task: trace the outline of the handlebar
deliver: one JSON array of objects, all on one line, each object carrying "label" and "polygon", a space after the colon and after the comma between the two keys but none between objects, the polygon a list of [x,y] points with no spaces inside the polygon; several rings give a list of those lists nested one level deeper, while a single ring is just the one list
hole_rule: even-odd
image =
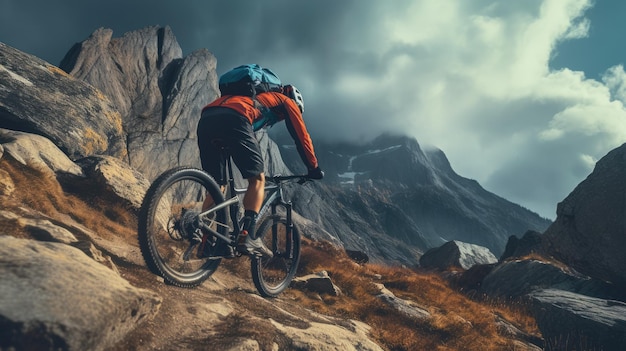
[{"label": "handlebar", "polygon": [[279,175],[273,175],[275,176],[268,177],[266,178],[270,181],[277,184],[281,182],[298,179],[298,183],[300,184],[304,184],[305,182],[313,180],[311,177],[310,179],[308,175],[285,175],[287,176]]}]

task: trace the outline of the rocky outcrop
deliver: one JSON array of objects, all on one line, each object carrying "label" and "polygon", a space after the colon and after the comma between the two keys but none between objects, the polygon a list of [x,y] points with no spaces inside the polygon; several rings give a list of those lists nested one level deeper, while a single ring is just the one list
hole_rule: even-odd
[{"label": "rocky outcrop", "polygon": [[544,242],[547,252],[580,271],[596,278],[609,281],[626,289],[626,220],[626,160],[626,143],[610,152],[598,161],[592,173],[571,192],[557,207],[557,219],[544,234]]},{"label": "rocky outcrop", "polygon": [[533,260],[513,260],[500,264],[492,270],[482,281],[482,292],[492,297],[511,298],[521,297],[540,289],[546,289],[553,288],[601,298],[613,299],[620,295],[620,291],[611,285],[580,273],[564,265],[554,262]]},{"label": "rocky outcrop", "polygon": [[122,339],[139,324],[155,315],[160,308],[161,298],[151,291],[135,288],[111,270],[89,258],[82,252],[68,245],[13,238],[0,233],[0,325],[0,349],[28,349],[103,350],[109,348]]},{"label": "rocky outcrop", "polygon": [[514,235],[511,236],[507,242],[504,253],[500,256],[500,261],[503,261],[509,258],[516,257],[522,257],[534,253],[538,253],[542,252],[542,234],[535,231],[529,230],[520,238]]},{"label": "rocky outcrop", "polygon": [[108,156],[92,156],[77,160],[77,163],[82,169],[88,178],[90,183],[96,188],[103,189],[123,202],[136,211],[140,209],[144,196],[151,183],[144,177],[144,175],[118,159]]},{"label": "rocky outcrop", "polygon": [[424,268],[432,268],[444,270],[451,268],[456,268],[469,269],[475,265],[487,265],[497,262],[497,258],[493,255],[489,249],[477,245],[456,241],[451,241],[439,247],[428,250],[424,255],[420,257],[420,266]]},{"label": "rocky outcrop", "polygon": [[292,282],[292,286],[296,288],[318,293],[321,294],[325,294],[333,296],[337,296],[341,295],[341,289],[334,284],[326,271],[322,271],[317,273],[316,273],[294,278]]},{"label": "rocky outcrop", "polygon": [[48,139],[39,135],[9,130],[4,129],[0,129],[0,141],[7,155],[24,165],[28,165],[34,168],[54,174],[60,173],[65,174],[69,174],[80,177],[83,176],[82,169],[73,162],[54,144]]},{"label": "rocky outcrop", "polygon": [[114,102],[91,85],[70,76],[58,68],[38,58],[15,49],[0,42],[0,128],[21,131],[44,136],[70,157],[74,159],[93,154],[104,153],[118,157],[126,156],[126,137],[122,127],[122,118]]},{"label": "rocky outcrop", "polygon": [[535,317],[544,337],[546,350],[597,350],[616,351],[623,350],[626,343],[626,304],[621,302],[594,298],[570,292],[554,289],[534,291],[530,296]]},{"label": "rocky outcrop", "polygon": [[377,298],[386,304],[390,306],[401,314],[410,318],[415,319],[423,319],[427,318],[431,316],[430,312],[423,306],[421,306],[411,301],[399,298],[389,290],[382,284],[376,284],[377,289],[381,292],[377,296]]},{"label": "rocky outcrop", "polygon": [[[283,335],[288,335],[290,339],[290,349],[297,350],[314,350],[318,351],[333,350],[375,351],[382,351],[382,348],[367,338],[367,336],[370,331],[370,327],[362,322],[351,320],[346,328],[336,325],[315,322],[311,323],[309,328],[303,329],[287,326],[275,321],[270,320],[273,326]],[[352,332],[346,332],[346,330],[352,330]]]},{"label": "rocky outcrop", "polygon": [[113,38],[111,29],[99,28],[87,39],[73,46],[62,61],[60,67],[71,75],[97,88],[117,106],[121,114],[122,125],[127,137],[128,154],[126,160],[134,168],[145,174],[148,179],[152,179],[165,170],[178,165],[199,165],[196,137],[196,127],[201,108],[216,98],[218,94],[215,57],[205,49],[198,50],[185,57],[170,28],[154,26],[126,33],[120,38]]}]

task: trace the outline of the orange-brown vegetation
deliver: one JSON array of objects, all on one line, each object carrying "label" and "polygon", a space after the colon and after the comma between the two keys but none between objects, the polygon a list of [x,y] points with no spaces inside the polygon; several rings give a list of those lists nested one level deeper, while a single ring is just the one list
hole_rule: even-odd
[{"label": "orange-brown vegetation", "polygon": [[[303,249],[301,267],[305,274],[326,269],[335,284],[342,288],[343,296],[324,296],[292,290],[286,293],[295,296],[297,301],[321,313],[364,321],[372,327],[372,334],[376,340],[390,350],[514,350],[511,339],[499,334],[496,322],[497,316],[508,321],[520,329],[530,334],[539,335],[539,331],[533,318],[522,304],[517,304],[474,300],[452,288],[450,284],[439,275],[407,268],[372,264],[358,265],[354,263],[342,252],[325,243],[308,243]],[[375,283],[383,284],[399,298],[412,301],[430,311],[431,317],[424,319],[414,319],[401,315],[375,297],[381,292]]]},{"label": "orange-brown vegetation", "polygon": [[[73,179],[62,186],[57,180],[53,173],[20,164],[6,154],[0,161],[0,168],[5,169],[11,177],[15,185],[15,190],[11,197],[11,201],[2,204],[3,208],[12,209],[21,214],[20,206],[24,205],[50,218],[60,220],[68,216],[78,223],[106,238],[116,237],[133,240],[136,236],[136,215],[129,210],[127,205],[118,199],[113,198],[109,193],[97,187],[87,181]],[[21,228],[15,228],[19,232]]]}]

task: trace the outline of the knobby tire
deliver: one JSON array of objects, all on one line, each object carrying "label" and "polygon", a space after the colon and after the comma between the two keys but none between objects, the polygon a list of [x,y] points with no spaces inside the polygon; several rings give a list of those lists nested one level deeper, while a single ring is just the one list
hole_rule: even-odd
[{"label": "knobby tire", "polygon": [[[287,230],[288,226],[286,218],[276,215],[272,215],[264,219],[258,227],[257,234],[274,254],[273,258],[259,257],[251,257],[251,269],[253,282],[259,293],[264,297],[276,297],[288,287],[295,276],[297,272],[300,256],[300,235],[295,225],[292,225],[291,231]],[[290,240],[288,240],[288,233],[290,233]]]},{"label": "knobby tire", "polygon": [[[197,258],[197,245],[194,247],[189,239],[191,233],[197,230],[193,220],[181,220],[181,218],[194,218],[193,214],[201,212],[201,207],[207,193],[211,194],[216,205],[223,202],[224,198],[218,185],[212,177],[200,169],[188,167],[178,167],[163,173],[152,183],[145,196],[140,209],[138,221],[138,236],[140,249],[148,268],[154,273],[162,276],[167,283],[180,287],[189,288],[198,286],[212,275],[220,264],[220,259]],[[216,211],[212,222],[218,232],[222,234],[227,233],[227,225],[220,226],[215,223],[227,223],[227,208]],[[209,245],[216,244],[214,240]]]}]

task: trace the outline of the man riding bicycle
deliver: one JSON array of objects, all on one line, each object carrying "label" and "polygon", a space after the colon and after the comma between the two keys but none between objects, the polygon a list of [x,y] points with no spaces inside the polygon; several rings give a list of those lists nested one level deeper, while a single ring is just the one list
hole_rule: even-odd
[{"label": "man riding bicycle", "polygon": [[[261,127],[260,123],[265,111],[269,110],[278,121],[285,120],[287,128],[296,145],[299,154],[308,170],[308,177],[314,179],[322,179],[324,175],[318,164],[311,139],[303,120],[304,104],[301,93],[292,85],[285,85],[280,92],[263,92],[253,96],[225,94],[203,108],[197,131],[197,135],[202,167],[206,171],[222,186],[227,185],[227,179],[223,179],[223,169],[226,163],[216,141],[228,148],[234,162],[244,178],[248,180],[248,187],[243,199],[244,215],[242,230],[240,237],[246,240],[240,240],[237,250],[245,254],[267,256],[271,257],[272,253],[255,234],[257,217],[263,201],[265,184],[264,163],[259,145],[254,132]],[[212,200],[209,196],[204,205],[205,209],[210,207]],[[223,257],[231,257],[233,252],[224,252]],[[224,250],[231,250],[230,246],[224,245]]]}]

